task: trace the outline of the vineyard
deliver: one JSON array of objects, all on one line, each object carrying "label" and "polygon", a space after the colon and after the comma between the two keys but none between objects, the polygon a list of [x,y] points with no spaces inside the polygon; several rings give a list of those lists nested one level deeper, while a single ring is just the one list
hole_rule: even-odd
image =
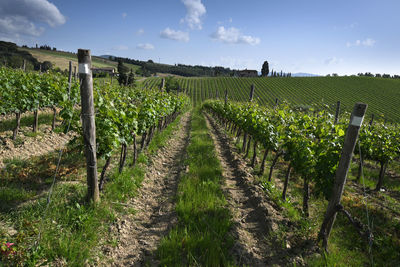
[{"label": "vineyard", "polygon": [[[390,121],[400,122],[400,107],[398,104],[400,100],[400,81],[392,79],[361,77],[304,77],[298,78],[294,77],[288,78],[241,78],[220,77],[216,78],[178,78],[179,85],[189,96],[194,104],[198,104],[207,99],[224,98],[225,90],[228,90],[228,96],[230,100],[237,101],[247,101],[251,85],[255,84],[255,99],[259,104],[271,107],[275,105],[276,98],[281,102],[286,101],[293,106],[300,108],[305,108],[314,107],[320,109],[325,109],[333,113],[337,101],[341,101],[343,110],[350,112],[354,103],[359,102],[368,103],[369,107],[367,113],[369,117],[373,114],[377,117],[382,116]],[[161,78],[149,78],[143,84],[143,88],[158,88],[161,82]]]},{"label": "vineyard", "polygon": [[[34,142],[37,147],[46,145],[48,135],[66,137],[69,142],[35,157],[27,152],[23,158],[3,157],[0,173],[0,265],[11,266],[62,265],[75,266],[272,266],[397,266],[400,262],[400,125],[394,122],[400,119],[398,105],[400,83],[396,80],[360,77],[278,78],[177,78],[181,90],[167,93],[159,78],[150,78],[139,82],[137,86],[121,86],[109,79],[94,80],[80,57],[79,80],[53,73],[37,73],[0,68],[0,146],[1,150],[22,149]],[[334,116],[337,101],[341,101],[341,108],[350,112],[357,101],[368,103],[367,115],[352,112]],[[348,164],[341,191],[337,193],[338,176],[346,159]],[[370,114],[384,115],[390,122],[369,119]],[[345,153],[352,132],[354,146],[347,157]],[[248,101],[251,84],[255,86],[254,101]],[[334,204],[332,215],[329,208],[336,198],[340,200]],[[223,98],[228,90],[228,101],[214,100]],[[196,107],[190,108],[190,99]]]}]

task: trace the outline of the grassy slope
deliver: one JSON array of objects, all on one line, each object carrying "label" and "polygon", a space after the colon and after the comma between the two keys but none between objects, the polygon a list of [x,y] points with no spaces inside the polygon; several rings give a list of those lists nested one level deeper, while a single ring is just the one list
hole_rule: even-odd
[{"label": "grassy slope", "polygon": [[[228,89],[228,93],[229,99],[237,101],[247,101],[249,94],[251,84],[255,84],[255,99],[261,104],[270,106],[274,104],[277,97],[281,102],[285,100],[294,105],[316,105],[320,107],[327,103],[333,112],[338,100],[342,102],[342,110],[351,111],[355,102],[366,102],[369,106],[367,112],[368,115],[374,114],[379,115],[384,114],[388,120],[400,122],[400,116],[400,80],[364,77],[324,77],[262,78],[182,78],[178,79],[181,87],[187,90],[192,99],[193,103],[198,103],[206,99],[215,97],[217,89],[220,99],[224,96],[225,89]],[[160,82],[159,78],[150,78],[147,82],[148,87],[158,87]]]},{"label": "grassy slope", "polygon": [[[61,70],[68,69],[69,65],[69,61],[72,61],[74,67],[78,65],[76,54],[66,52],[58,51],[53,51],[37,49],[23,48],[19,49],[24,50],[30,52],[39,62],[48,61],[52,62],[55,67],[59,67]],[[103,58],[92,56],[92,63],[94,67],[112,67],[117,68],[117,62],[108,60]],[[132,68],[134,72],[140,66],[130,64],[125,64],[128,68]]]}]

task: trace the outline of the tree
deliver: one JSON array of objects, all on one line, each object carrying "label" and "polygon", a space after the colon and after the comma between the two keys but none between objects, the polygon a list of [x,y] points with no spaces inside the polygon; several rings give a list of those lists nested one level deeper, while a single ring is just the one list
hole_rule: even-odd
[{"label": "tree", "polygon": [[125,66],[121,60],[119,61],[118,62],[118,66],[117,66],[119,77],[118,75],[118,80],[120,85],[126,85],[128,81],[128,76],[127,74],[129,70],[128,67]]},{"label": "tree", "polygon": [[263,65],[262,66],[261,75],[266,77],[267,75],[268,77],[269,71],[269,66],[268,61],[264,61]]},{"label": "tree", "polygon": [[135,82],[133,70],[131,68],[131,70],[127,78],[127,85],[129,85],[134,86],[134,82]]},{"label": "tree", "polygon": [[44,61],[42,64],[42,71],[45,72],[51,69],[52,69],[53,66],[51,62],[49,61]]}]

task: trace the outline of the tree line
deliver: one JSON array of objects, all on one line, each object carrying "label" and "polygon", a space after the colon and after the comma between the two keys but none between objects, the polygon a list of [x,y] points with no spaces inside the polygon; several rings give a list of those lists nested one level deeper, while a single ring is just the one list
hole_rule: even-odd
[{"label": "tree line", "polygon": [[141,68],[135,73],[143,76],[150,76],[157,73],[168,73],[186,77],[201,76],[226,76],[224,77],[235,76],[236,70],[219,66],[211,67],[196,65],[195,66],[182,64],[177,64],[173,65],[156,63],[152,60],[144,61],[127,58],[109,56],[109,60],[131,64],[140,66]]},{"label": "tree line", "polygon": [[261,75],[263,77],[268,77],[269,73],[270,75],[270,77],[290,77],[293,75],[290,72],[288,73],[283,72],[282,69],[280,72],[275,71],[272,69],[270,73],[269,69],[269,65],[268,61],[264,61],[263,66],[262,64]]}]

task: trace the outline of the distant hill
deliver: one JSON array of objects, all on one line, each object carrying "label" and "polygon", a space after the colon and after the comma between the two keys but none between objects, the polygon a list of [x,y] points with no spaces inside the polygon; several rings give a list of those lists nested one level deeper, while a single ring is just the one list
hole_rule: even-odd
[{"label": "distant hill", "polygon": [[[115,60],[116,57],[111,55],[100,55],[99,57],[101,58],[113,60]],[[111,59],[110,58],[111,56]]]},{"label": "distant hill", "polygon": [[142,68],[137,72],[144,76],[149,76],[159,74],[157,73],[169,74],[187,77],[222,76],[227,77],[234,76],[237,71],[232,69],[219,66],[212,67],[196,65],[176,64],[175,65],[167,64],[157,63],[151,60],[145,61],[138,60],[127,58],[118,57],[111,55],[102,55],[98,57],[105,59],[110,60],[110,59],[116,62],[120,60],[126,64],[131,64],[136,65]]}]

